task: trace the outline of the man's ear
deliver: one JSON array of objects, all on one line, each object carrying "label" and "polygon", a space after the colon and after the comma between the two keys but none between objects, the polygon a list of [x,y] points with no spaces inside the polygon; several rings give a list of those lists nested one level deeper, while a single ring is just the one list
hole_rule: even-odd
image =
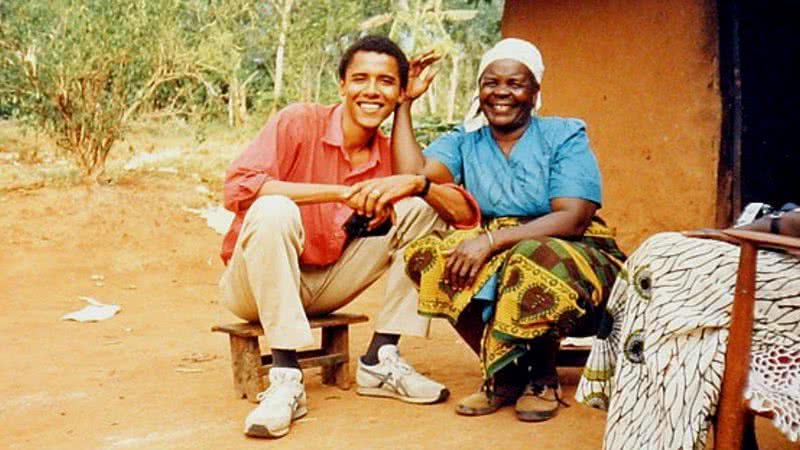
[{"label": "man's ear", "polygon": [[342,79],[340,79],[339,83],[338,92],[341,99],[343,99],[345,98],[345,94],[344,89],[345,81]]}]

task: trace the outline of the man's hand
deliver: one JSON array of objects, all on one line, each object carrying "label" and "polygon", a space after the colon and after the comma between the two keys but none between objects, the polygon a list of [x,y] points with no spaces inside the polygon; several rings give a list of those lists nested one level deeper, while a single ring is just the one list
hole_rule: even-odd
[{"label": "man's hand", "polygon": [[355,195],[352,187],[342,194],[341,202],[343,203],[352,209],[357,213],[364,216],[373,218],[369,221],[368,230],[373,230],[389,219],[394,224],[396,221],[396,214],[392,204],[388,204],[380,208],[375,207],[368,214],[364,206],[364,197]]},{"label": "man's hand", "polygon": [[421,54],[416,56],[409,61],[409,68],[408,81],[405,93],[405,100],[412,101],[422,95],[429,87],[438,72],[438,68],[431,68],[424,77],[425,69],[440,60],[442,56],[435,53],[435,50],[431,49]]},{"label": "man's hand", "polygon": [[347,197],[347,204],[361,214],[372,217],[387,208],[392,209],[391,205],[403,198],[408,197],[422,190],[426,179],[420,175],[405,174],[367,180],[354,184]]},{"label": "man's hand", "polygon": [[473,284],[478,273],[491,256],[493,251],[489,238],[486,234],[482,234],[474,238],[463,241],[444,255],[448,257],[445,265],[444,276],[445,282],[452,288],[456,290],[461,290],[469,287]]}]

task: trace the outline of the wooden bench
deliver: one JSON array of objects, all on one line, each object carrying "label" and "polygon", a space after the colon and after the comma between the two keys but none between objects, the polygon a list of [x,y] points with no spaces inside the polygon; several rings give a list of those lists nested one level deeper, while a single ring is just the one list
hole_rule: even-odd
[{"label": "wooden bench", "polygon": [[[309,319],[311,328],[322,328],[322,348],[297,352],[301,368],[322,367],[322,384],[336,385],[342,389],[350,389],[349,356],[349,325],[369,321],[366,315],[336,313],[320,317]],[[272,356],[268,353],[262,355],[259,344],[258,337],[265,335],[260,323],[250,323],[243,322],[212,327],[212,331],[228,333],[230,340],[234,388],[238,396],[256,402],[256,396],[266,388],[265,376],[272,364]]]}]

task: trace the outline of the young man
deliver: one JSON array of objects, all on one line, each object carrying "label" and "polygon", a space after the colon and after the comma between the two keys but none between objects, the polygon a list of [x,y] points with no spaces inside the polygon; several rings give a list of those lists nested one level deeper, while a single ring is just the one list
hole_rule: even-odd
[{"label": "young man", "polygon": [[[451,222],[471,226],[479,220],[476,206],[458,189],[429,183],[423,176],[393,173],[393,167],[403,167],[404,156],[391,150],[389,140],[378,127],[393,111],[407,89],[423,89],[430,80],[417,76],[427,63],[414,60],[411,80],[408,61],[400,49],[386,37],[369,36],[356,42],[343,56],[339,66],[341,105],[293,104],[275,116],[226,173],[225,205],[237,215],[224,241],[222,256],[228,266],[220,282],[225,306],[245,320],[262,322],[275,362],[269,374],[270,388],[259,396],[260,404],[245,420],[245,434],[260,437],[279,437],[287,434],[292,421],[306,414],[306,397],[295,349],[313,344],[307,317],[327,314],[347,304],[388,269],[389,273],[385,303],[375,320],[376,329],[366,354],[358,360],[357,392],[363,395],[390,397],[413,403],[433,403],[444,400],[449,394],[444,386],[419,374],[399,356],[396,346],[400,335],[426,336],[430,322],[417,314],[416,288],[404,273],[403,248],[415,238],[445,226],[439,215]],[[370,218],[371,229],[390,219],[394,222],[386,235],[366,238],[349,237],[342,227],[355,210]]]}]

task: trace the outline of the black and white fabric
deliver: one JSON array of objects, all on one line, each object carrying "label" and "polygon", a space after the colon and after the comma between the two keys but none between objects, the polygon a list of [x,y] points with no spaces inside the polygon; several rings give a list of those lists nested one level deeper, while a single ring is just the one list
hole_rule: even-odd
[{"label": "black and white fabric", "polygon": [[[612,291],[607,308],[610,318],[605,326],[606,332],[595,338],[592,351],[576,393],[577,400],[588,405],[608,410],[604,447],[608,450],[627,449],[695,449],[704,447],[719,397],[740,247],[717,241],[687,238],[677,233],[662,233],[649,238],[627,261]],[[760,251],[758,256],[757,287],[751,370],[745,395],[754,409],[774,411],[774,423],[792,442],[800,439],[800,258],[772,251]]]}]

